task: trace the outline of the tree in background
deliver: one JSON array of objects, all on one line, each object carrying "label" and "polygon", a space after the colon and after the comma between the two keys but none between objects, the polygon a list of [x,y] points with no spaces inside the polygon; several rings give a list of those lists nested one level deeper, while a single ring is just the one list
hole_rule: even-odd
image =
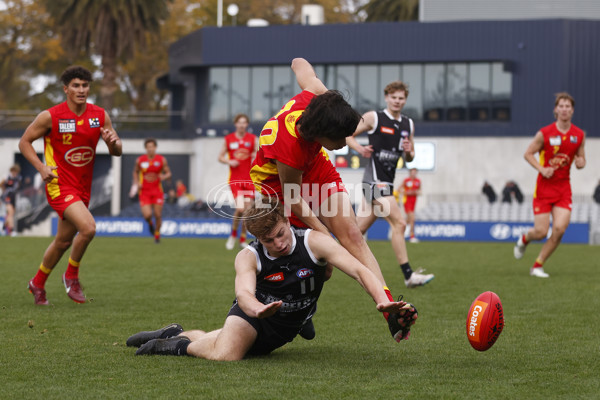
[{"label": "tree in background", "polygon": [[364,12],[366,15],[365,22],[373,22],[392,21],[396,22],[401,21],[414,21],[418,20],[419,12],[419,0],[372,0],[360,7],[359,12]]},{"label": "tree in background", "polygon": [[113,109],[115,96],[119,88],[117,82],[119,74],[118,68],[119,64],[131,58],[135,51],[146,51],[147,35],[155,35],[159,33],[161,23],[168,15],[168,4],[173,0],[43,0],[43,3],[54,21],[56,30],[61,33],[61,40],[64,50],[74,58],[82,51],[88,54],[96,54],[101,56],[102,71],[103,75],[100,90],[100,105],[109,110]]}]

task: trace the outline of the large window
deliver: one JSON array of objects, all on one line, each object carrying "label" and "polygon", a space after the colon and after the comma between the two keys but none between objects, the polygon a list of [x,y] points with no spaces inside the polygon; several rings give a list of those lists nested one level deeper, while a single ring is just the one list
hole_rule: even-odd
[{"label": "large window", "polygon": [[[340,90],[350,103],[360,113],[385,107],[383,89],[389,82],[401,80],[409,86],[409,97],[403,112],[414,120],[434,122],[509,121],[511,115],[512,75],[506,71],[502,62],[467,62],[460,63],[392,64],[371,64],[315,65],[315,72],[328,88]],[[214,67],[209,70],[210,106],[209,123],[230,123],[235,114],[241,112],[249,114],[252,122],[260,123],[266,121],[300,90],[290,67],[284,66],[230,67]]]}]

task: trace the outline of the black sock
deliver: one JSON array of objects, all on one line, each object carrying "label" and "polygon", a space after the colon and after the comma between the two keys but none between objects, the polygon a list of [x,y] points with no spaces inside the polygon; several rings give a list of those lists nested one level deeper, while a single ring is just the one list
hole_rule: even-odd
[{"label": "black sock", "polygon": [[413,271],[410,266],[409,262],[407,262],[405,263],[400,265],[400,267],[404,275],[406,280],[408,280],[411,276],[413,272]]},{"label": "black sock", "polygon": [[187,340],[181,340],[177,343],[175,351],[175,355],[181,356],[188,355],[187,353],[187,349],[191,341]]}]

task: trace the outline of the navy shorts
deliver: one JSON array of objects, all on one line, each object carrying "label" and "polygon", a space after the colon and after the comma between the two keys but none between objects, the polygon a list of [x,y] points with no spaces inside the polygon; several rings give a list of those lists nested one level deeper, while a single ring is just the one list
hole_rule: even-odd
[{"label": "navy shorts", "polygon": [[296,324],[291,324],[287,320],[285,324],[273,317],[262,319],[248,317],[235,300],[227,316],[235,315],[245,320],[257,331],[257,336],[256,340],[246,355],[265,355],[293,340],[298,334],[304,322],[300,321]]}]

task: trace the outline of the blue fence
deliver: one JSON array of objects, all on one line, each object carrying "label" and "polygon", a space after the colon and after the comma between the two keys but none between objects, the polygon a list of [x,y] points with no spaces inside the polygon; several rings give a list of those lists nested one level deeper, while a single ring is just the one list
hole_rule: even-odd
[{"label": "blue fence", "polygon": [[[416,236],[422,241],[468,241],[491,242],[513,242],[534,225],[510,222],[471,222],[449,221],[428,221],[426,222],[417,222],[415,226]],[[164,238],[175,237],[206,238],[225,238],[230,234],[231,226],[231,221],[226,219],[164,219],[160,235]],[[96,222],[96,236],[137,237],[151,236],[147,224],[140,218],[97,217]],[[562,239],[562,243],[589,243],[589,223],[571,223]],[[368,232],[368,240],[388,240],[389,226],[385,220],[381,219],[375,222]],[[52,234],[56,235],[57,225],[57,218],[52,218]]]}]

